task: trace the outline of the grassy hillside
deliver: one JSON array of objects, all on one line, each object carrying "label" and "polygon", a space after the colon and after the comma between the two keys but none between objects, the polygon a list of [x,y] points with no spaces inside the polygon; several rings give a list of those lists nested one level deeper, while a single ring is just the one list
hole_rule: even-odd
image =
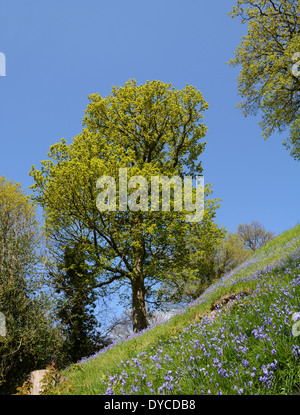
[{"label": "grassy hillside", "polygon": [[255,253],[251,259],[220,280],[208,289],[200,298],[166,322],[150,328],[126,341],[109,347],[73,366],[61,374],[67,379],[50,393],[87,395],[100,394],[176,395],[181,394],[292,394],[300,393],[300,338],[292,318],[293,314],[300,311],[300,224],[294,228],[284,233]]}]

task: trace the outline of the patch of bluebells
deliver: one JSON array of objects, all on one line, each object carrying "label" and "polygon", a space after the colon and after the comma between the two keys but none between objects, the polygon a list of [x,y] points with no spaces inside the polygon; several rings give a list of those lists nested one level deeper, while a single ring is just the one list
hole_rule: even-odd
[{"label": "patch of bluebells", "polygon": [[[211,393],[220,394],[228,393],[249,394],[256,390],[267,392],[271,387],[278,366],[276,336],[280,333],[285,343],[288,336],[284,335],[284,329],[292,327],[287,323],[283,323],[286,311],[275,315],[274,311],[278,312],[278,304],[265,311],[260,303],[261,297],[252,295],[253,302],[248,304],[248,315],[257,314],[257,309],[260,304],[260,313],[254,321],[252,330],[243,326],[243,315],[234,318],[235,330],[231,326],[227,327],[229,309],[234,310],[234,303],[224,309],[218,311],[211,320],[203,319],[198,323],[186,328],[177,338],[167,344],[159,345],[154,354],[144,354],[143,360],[139,355],[127,363],[128,368],[133,365],[143,371],[145,377],[141,378],[138,384],[129,384],[129,388],[123,388],[123,393],[161,394],[180,394],[188,385],[201,393],[207,394]],[[298,345],[291,343],[290,355],[298,359],[300,349]],[[107,387],[106,393],[110,393],[116,383],[116,377],[111,377],[106,385]],[[291,293],[286,285],[279,300],[286,306],[286,295]],[[171,354],[175,356],[177,368],[168,369]],[[253,343],[260,352],[253,356],[252,347]],[[153,386],[157,381],[161,381],[160,385],[155,388]],[[227,320],[221,320],[225,313]],[[292,312],[292,306],[290,305],[289,311]],[[132,383],[133,377],[129,377]]]},{"label": "patch of bluebells", "polygon": [[[300,290],[300,239],[296,238],[286,245],[278,248],[274,247],[257,255],[210,287],[199,299],[187,306],[196,306],[207,300],[218,288],[238,282],[250,280],[258,282],[248,297],[237,296],[225,306],[217,308],[214,312],[187,327],[177,336],[167,342],[160,341],[147,352],[143,352],[125,362],[121,361],[115,373],[110,373],[103,382],[104,394],[144,394],[157,395],[173,394],[263,394],[272,393],[276,384],[277,371],[284,370],[284,362],[289,361],[299,365],[300,351],[300,340],[292,335],[292,315],[300,310],[299,298]],[[87,359],[95,358],[115,345],[112,345]],[[137,334],[143,335],[144,331]]]}]

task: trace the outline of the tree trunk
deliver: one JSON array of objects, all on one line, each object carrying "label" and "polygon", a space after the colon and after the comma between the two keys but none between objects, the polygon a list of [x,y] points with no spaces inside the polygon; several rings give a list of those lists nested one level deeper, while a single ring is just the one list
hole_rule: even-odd
[{"label": "tree trunk", "polygon": [[145,292],[144,277],[141,275],[137,275],[132,277],[131,281],[132,291],[132,314],[133,328],[133,332],[138,332],[146,328],[147,328],[148,324],[146,312],[145,299]]},{"label": "tree trunk", "polygon": [[145,246],[142,225],[143,217],[141,212],[136,212],[133,218],[132,234],[134,240],[132,256],[133,256],[133,271],[131,275],[132,299],[132,312],[133,332],[138,332],[148,327],[145,302],[145,287],[144,280],[145,278],[143,269],[145,254]]}]

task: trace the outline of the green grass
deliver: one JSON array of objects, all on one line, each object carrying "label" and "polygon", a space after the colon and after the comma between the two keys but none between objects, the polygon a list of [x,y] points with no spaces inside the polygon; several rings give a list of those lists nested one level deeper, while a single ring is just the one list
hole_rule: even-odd
[{"label": "green grass", "polygon": [[[197,300],[166,322],[150,328],[126,341],[113,346],[79,364],[74,365],[60,374],[67,380],[47,393],[56,394],[92,395],[107,394],[158,394],[231,394],[294,394],[300,392],[300,336],[292,335],[292,328],[295,323],[292,319],[293,313],[300,311],[300,224],[294,228],[285,232],[258,251],[245,263],[213,285]],[[228,293],[234,294],[229,302],[220,306],[212,312],[214,303]]]}]

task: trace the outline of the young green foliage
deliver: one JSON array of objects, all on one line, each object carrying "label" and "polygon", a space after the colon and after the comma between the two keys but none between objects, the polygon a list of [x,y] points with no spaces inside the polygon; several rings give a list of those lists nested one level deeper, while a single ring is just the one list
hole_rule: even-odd
[{"label": "young green foliage", "polygon": [[51,308],[44,292],[40,289],[43,284],[41,273],[41,253],[40,246],[41,242],[40,231],[36,217],[35,208],[21,188],[20,184],[9,181],[4,177],[0,177],[0,311],[5,317],[6,330],[5,335],[0,336],[0,394],[9,394],[14,393],[16,388],[32,370],[45,365],[55,356],[59,359],[61,340],[59,328],[54,326],[54,322],[50,312]]},{"label": "young green foliage", "polygon": [[[49,238],[53,238],[62,247],[79,241],[88,256],[89,267],[98,275],[94,288],[104,289],[115,288],[124,285],[131,288],[134,332],[147,327],[145,300],[151,291],[152,286],[166,277],[166,271],[178,270],[190,261],[185,237],[193,225],[185,221],[186,211],[151,211],[149,195],[149,211],[122,209],[99,211],[96,206],[97,194],[96,183],[101,176],[110,176],[116,179],[116,207],[120,201],[118,177],[120,168],[128,168],[128,180],[134,176],[143,176],[150,184],[152,176],[173,176],[194,175],[202,173],[200,157],[206,144],[202,141],[207,129],[202,122],[202,112],[209,107],[198,90],[188,84],[182,91],[157,80],[138,86],[134,80],[129,80],[124,87],[112,88],[112,94],[103,99],[98,93],[90,95],[83,123],[85,127],[69,146],[64,139],[50,148],[49,159],[41,162],[41,170],[32,169],[30,173],[34,179],[35,200],[40,203],[45,213],[45,229]],[[212,201],[205,209],[204,216],[213,213],[217,205]],[[207,186],[206,197],[211,192]]]},{"label": "young green foliage", "polygon": [[242,37],[240,44],[236,50],[235,58],[229,62],[233,67],[241,65],[240,75],[238,79],[239,93],[243,99],[239,105],[245,115],[256,114],[261,110],[262,116],[261,126],[264,138],[268,138],[276,131],[281,132],[289,128],[289,137],[284,142],[287,148],[291,150],[291,155],[295,160],[300,160],[300,143],[299,139],[300,111],[299,97],[300,85],[300,73],[298,69],[300,46],[300,5],[298,0],[238,0],[229,16],[234,17],[239,17],[243,23],[247,23],[248,27],[247,35]]}]

